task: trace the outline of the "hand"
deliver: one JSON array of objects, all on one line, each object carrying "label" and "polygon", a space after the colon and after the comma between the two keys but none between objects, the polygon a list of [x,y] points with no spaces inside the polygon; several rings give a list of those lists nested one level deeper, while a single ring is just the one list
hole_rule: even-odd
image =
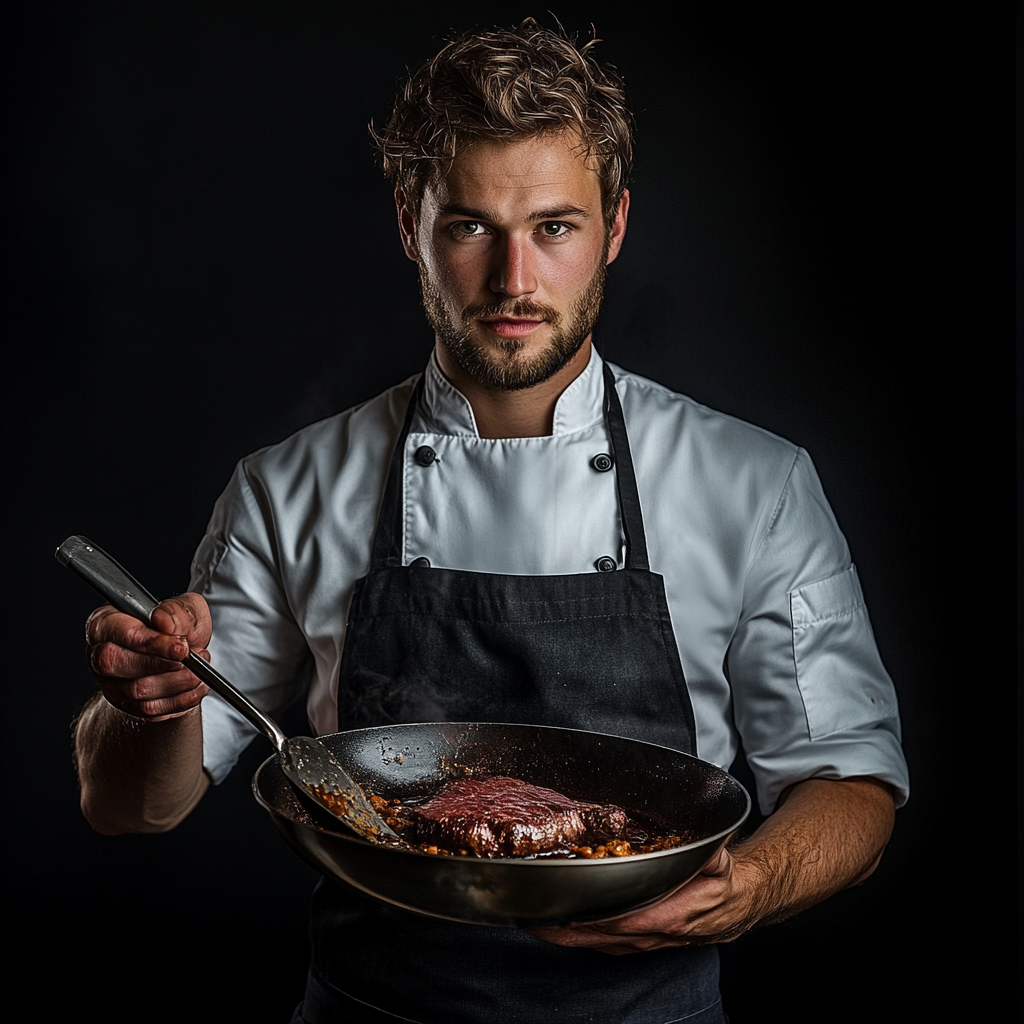
[{"label": "hand", "polygon": [[151,615],[152,628],[108,605],[97,609],[88,620],[86,630],[90,671],[107,702],[127,715],[153,722],[179,716],[198,706],[210,689],[180,663],[190,650],[209,661],[207,647],[212,631],[209,609],[203,597],[193,592],[160,603]]},{"label": "hand", "polygon": [[756,911],[759,875],[757,870],[739,860],[723,847],[695,878],[652,907],[613,921],[559,928],[528,929],[535,936],[559,945],[588,947],[611,954],[622,954],[675,946],[730,942],[755,924],[758,918]]},{"label": "hand", "polygon": [[729,850],[722,848],[697,877],[654,906],[615,921],[564,928],[530,930],[539,937],[560,945],[589,947],[616,954],[673,946],[729,942],[755,925],[780,921],[851,885],[860,884],[875,869],[892,831],[896,805],[889,784],[868,776],[838,780],[808,779],[787,788],[780,798],[780,806],[751,837]]}]

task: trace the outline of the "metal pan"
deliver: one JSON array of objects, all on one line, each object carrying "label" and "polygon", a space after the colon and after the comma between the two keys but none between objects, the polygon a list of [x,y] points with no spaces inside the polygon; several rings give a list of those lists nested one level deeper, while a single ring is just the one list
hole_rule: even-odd
[{"label": "metal pan", "polygon": [[493,926],[548,926],[613,919],[654,903],[694,877],[741,825],[750,811],[750,797],[739,783],[719,767],[675,750],[630,739],[576,730],[513,724],[437,723],[387,726],[336,733],[320,738],[365,790],[388,799],[428,795],[469,772],[479,777],[507,775],[553,789],[579,800],[616,804],[632,812],[659,818],[697,837],[686,846],[654,853],[607,859],[490,859],[438,856],[372,844],[344,831],[318,808],[301,800],[281,769],[277,754],[264,762],[254,776],[253,791],[292,848],[320,872],[396,906],[446,920]]}]

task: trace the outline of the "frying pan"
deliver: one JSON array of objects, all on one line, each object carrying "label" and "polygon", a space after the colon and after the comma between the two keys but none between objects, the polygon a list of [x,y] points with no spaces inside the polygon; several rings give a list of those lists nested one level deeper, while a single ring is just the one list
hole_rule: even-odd
[{"label": "frying pan", "polygon": [[[470,774],[480,777],[507,775],[556,790],[578,800],[619,805],[627,811],[664,820],[672,834],[686,832],[690,841],[678,848],[630,857],[601,859],[486,859],[440,856],[368,842],[338,828],[338,821],[319,804],[298,795],[310,785],[287,757],[289,743],[279,729],[201,660],[190,654],[196,672],[267,734],[280,750],[257,771],[252,788],[290,845],[316,868],[388,903],[428,915],[466,923],[515,926],[543,926],[611,919],[656,902],[696,875],[746,819],[751,804],[745,789],[720,768],[678,751],[621,737],[541,726],[461,723],[389,726],[338,733],[304,743],[317,752],[326,746],[347,785],[349,775],[362,790],[388,799],[431,796],[451,780]],[[71,537],[58,549],[57,556],[123,611],[147,621],[156,600],[105,553],[82,537]],[[315,764],[332,762],[318,753]]]},{"label": "frying pan", "polygon": [[627,811],[665,820],[678,835],[684,830],[693,838],[685,846],[652,853],[609,859],[493,859],[434,855],[372,844],[345,831],[312,802],[305,801],[289,783],[275,754],[262,764],[253,778],[253,791],[291,847],[318,871],[393,905],[433,917],[480,925],[540,927],[613,919],[655,903],[695,876],[742,824],[750,810],[750,797],[740,783],[715,765],[675,750],[631,739],[577,730],[518,724],[474,723],[430,723],[386,726],[335,733],[319,737],[363,789],[386,799],[430,796],[456,777],[507,775],[556,790],[578,800],[617,804]]}]

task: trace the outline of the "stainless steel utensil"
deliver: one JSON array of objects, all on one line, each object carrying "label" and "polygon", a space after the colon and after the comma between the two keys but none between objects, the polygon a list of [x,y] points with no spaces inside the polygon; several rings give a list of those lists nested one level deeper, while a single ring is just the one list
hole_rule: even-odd
[{"label": "stainless steel utensil", "polygon": [[[190,650],[183,664],[268,738],[277,752],[281,770],[296,787],[363,838],[375,843],[406,845],[375,811],[363,792],[328,749],[317,740],[309,737],[287,737],[273,720],[252,703],[206,661]],[[152,611],[160,603],[110,556],[83,536],[71,536],[58,548],[55,557],[89,584],[117,609],[149,625]]]}]

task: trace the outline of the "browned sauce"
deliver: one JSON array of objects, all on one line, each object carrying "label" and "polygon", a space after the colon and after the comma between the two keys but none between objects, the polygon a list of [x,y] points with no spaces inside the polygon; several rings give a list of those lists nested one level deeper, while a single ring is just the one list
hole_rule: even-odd
[{"label": "browned sauce", "polygon": [[315,794],[318,800],[333,813],[342,816],[346,814],[349,806],[349,802],[343,794],[337,791],[326,790],[323,786],[309,786],[311,791]]}]

